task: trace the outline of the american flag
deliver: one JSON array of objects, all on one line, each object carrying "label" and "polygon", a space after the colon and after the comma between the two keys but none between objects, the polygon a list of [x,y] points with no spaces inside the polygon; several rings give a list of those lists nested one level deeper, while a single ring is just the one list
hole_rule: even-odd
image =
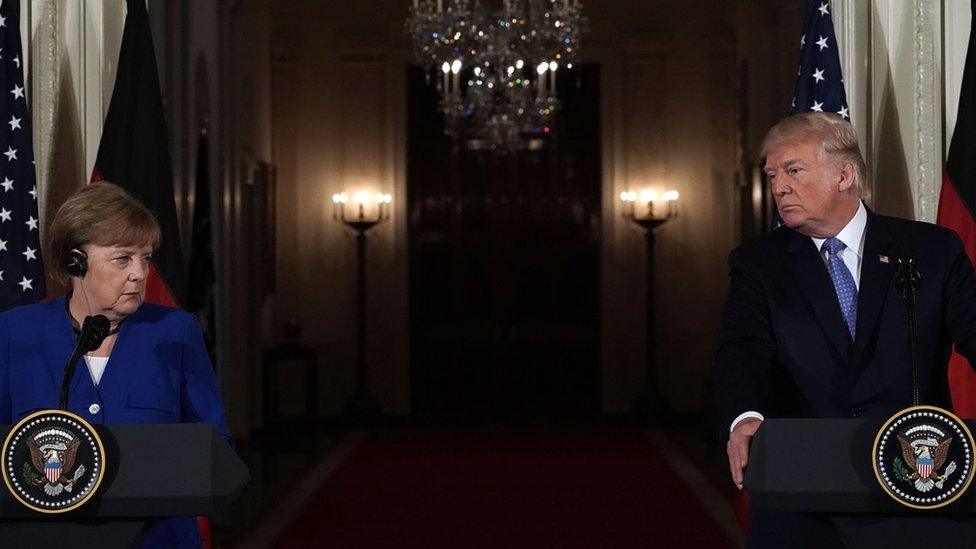
[{"label": "american flag", "polygon": [[0,206],[0,310],[38,301],[46,295],[45,278],[40,248],[38,202],[32,141],[32,127],[24,83],[20,28],[20,0],[3,0],[0,6],[0,61],[2,68],[0,75],[0,153]]},{"label": "american flag", "polygon": [[835,113],[849,120],[848,105],[842,76],[836,37],[828,0],[806,0],[804,26],[800,41],[801,57],[791,110],[791,114],[795,114],[814,111]]}]

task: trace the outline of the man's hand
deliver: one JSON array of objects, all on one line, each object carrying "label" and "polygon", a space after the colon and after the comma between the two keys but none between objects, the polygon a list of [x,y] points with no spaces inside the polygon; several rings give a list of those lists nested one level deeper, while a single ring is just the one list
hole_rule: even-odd
[{"label": "man's hand", "polygon": [[744,468],[748,465],[749,449],[749,444],[751,439],[759,427],[762,421],[757,418],[747,418],[740,421],[731,432],[727,445],[727,451],[732,479],[735,484],[740,490],[743,488],[744,476]]}]

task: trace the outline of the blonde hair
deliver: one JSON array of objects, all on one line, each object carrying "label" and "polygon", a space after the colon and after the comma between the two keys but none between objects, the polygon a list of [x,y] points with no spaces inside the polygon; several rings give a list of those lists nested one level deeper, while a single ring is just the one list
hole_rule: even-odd
[{"label": "blonde hair", "polygon": [[66,269],[67,258],[72,249],[81,249],[84,245],[113,246],[150,246],[154,249],[158,247],[162,238],[160,226],[151,211],[121,188],[113,184],[103,181],[83,187],[70,196],[58,210],[48,230],[46,255],[50,258],[49,269],[54,278],[66,285],[71,281]]},{"label": "blonde hair", "polygon": [[854,168],[855,180],[851,192],[860,198],[868,181],[866,164],[859,148],[856,132],[850,122],[835,113],[810,112],[795,115],[782,119],[769,130],[760,146],[760,157],[764,160],[771,149],[786,143],[798,143],[817,139],[821,144],[823,157],[842,163],[850,162]]}]

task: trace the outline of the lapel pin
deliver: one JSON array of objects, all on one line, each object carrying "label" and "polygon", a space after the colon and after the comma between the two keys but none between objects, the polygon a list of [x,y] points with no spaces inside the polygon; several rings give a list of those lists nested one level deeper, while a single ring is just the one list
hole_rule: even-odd
[{"label": "lapel pin", "polygon": [[888,264],[890,263],[889,257],[886,255],[879,255],[879,259],[881,263]]}]

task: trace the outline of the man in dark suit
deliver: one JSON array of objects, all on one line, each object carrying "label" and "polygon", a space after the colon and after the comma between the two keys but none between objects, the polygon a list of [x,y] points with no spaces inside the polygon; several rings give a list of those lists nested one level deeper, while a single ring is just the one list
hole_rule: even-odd
[{"label": "man in dark suit", "polygon": [[[876,215],[866,209],[859,196],[867,172],[851,125],[837,115],[814,112],[787,118],[771,128],[762,146],[765,168],[783,225],[733,250],[729,257],[731,282],[713,371],[721,424],[729,427],[727,451],[732,479],[741,490],[749,453],[749,442],[765,417],[885,418],[912,403],[912,376],[909,358],[907,307],[892,281],[897,257],[914,257],[922,277],[916,294],[920,402],[951,409],[946,370],[952,344],[973,363],[976,358],[976,277],[956,232],[930,224]],[[834,517],[753,510],[748,547],[843,547],[857,536]]]}]

